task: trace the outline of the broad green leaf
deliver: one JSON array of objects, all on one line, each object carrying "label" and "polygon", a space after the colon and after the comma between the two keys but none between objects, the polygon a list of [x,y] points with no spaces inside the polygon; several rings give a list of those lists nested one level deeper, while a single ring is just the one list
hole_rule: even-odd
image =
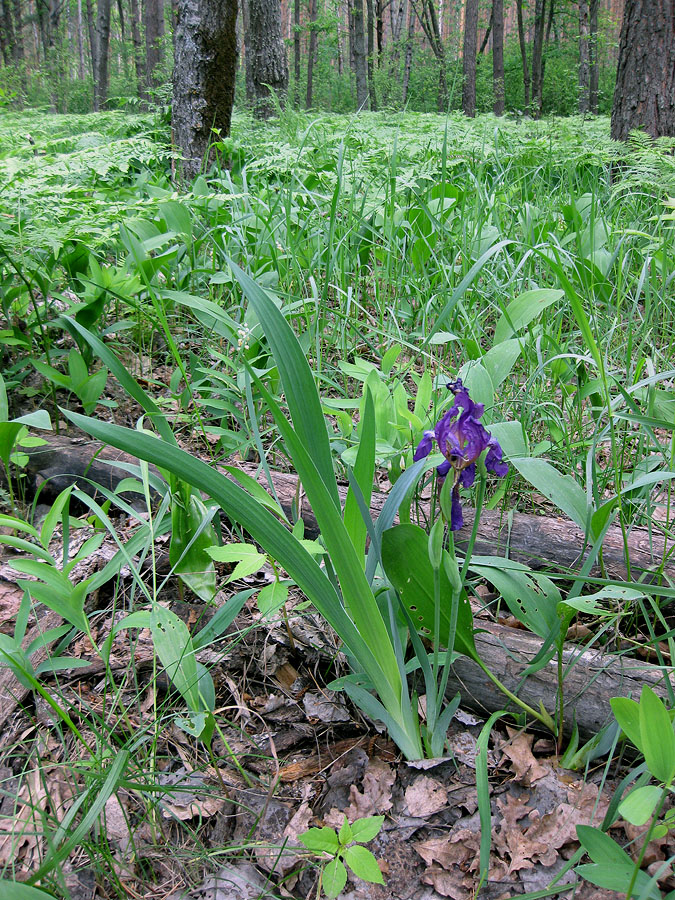
[{"label": "broad green leaf", "polygon": [[501,447],[506,458],[510,459],[513,457],[524,457],[528,456],[529,450],[527,438],[523,431],[523,425],[517,421],[504,421],[506,422],[490,423],[489,430],[492,436],[497,440]]},{"label": "broad green leaf", "polygon": [[288,597],[288,583],[275,580],[260,591],[257,596],[256,601],[260,613],[265,617],[270,616],[277,612],[287,601]]},{"label": "broad green leaf", "polygon": [[351,827],[345,814],[343,821],[338,834],[338,839],[341,845],[346,845],[350,843],[354,840]]},{"label": "broad green leaf", "polygon": [[333,855],[337,853],[339,848],[339,842],[336,832],[331,828],[325,826],[321,828],[311,828],[298,836],[299,841],[309,850],[315,853],[325,852]]},{"label": "broad green leaf", "polygon": [[555,625],[559,623],[557,607],[561,600],[560,592],[553,582],[544,575],[530,570],[525,565],[503,567],[501,559],[490,565],[480,564],[483,558],[473,557],[470,568],[493,584],[505,601],[512,614],[530,630],[545,639]]},{"label": "broad green leaf", "polygon": [[675,733],[671,719],[663,703],[650,687],[643,685],[639,706],[639,714],[640,730],[642,741],[642,750],[649,770],[656,779],[666,785],[670,785],[675,775]]},{"label": "broad green leaf", "polygon": [[639,706],[637,702],[630,698],[619,697],[610,699],[610,704],[615,717],[619,725],[626,736],[635,746],[641,752],[643,752],[640,724]]},{"label": "broad green leaf", "polygon": [[[386,530],[382,536],[382,563],[387,576],[397,591],[417,630],[425,629],[432,634],[435,626],[434,573],[428,554],[428,536],[418,525],[404,524]],[[473,621],[470,606],[466,597],[462,595],[459,600],[454,650],[473,659],[478,657],[473,634]],[[440,638],[441,644],[447,637],[450,625],[449,609],[453,593],[451,585],[444,568],[440,569],[441,586]]]},{"label": "broad green leaf", "polygon": [[521,342],[515,339],[511,339],[494,345],[481,359],[482,364],[489,374],[494,390],[498,389],[511,372],[521,353]]},{"label": "broad green leaf", "polygon": [[557,469],[543,459],[523,457],[512,457],[509,461],[527,481],[552,502],[584,531],[586,530],[588,509],[586,493],[571,475],[561,475]]},{"label": "broad green leaf", "polygon": [[381,871],[373,854],[368,848],[358,844],[347,848],[343,854],[343,859],[357,877],[370,883],[385,884]]},{"label": "broad green leaf", "polygon": [[663,789],[655,785],[648,785],[634,789],[619,805],[619,812],[622,817],[632,824],[638,826],[644,825],[651,817],[663,793]]},{"label": "broad green leaf", "polygon": [[576,825],[578,839],[592,860],[597,863],[605,863],[614,865],[618,867],[628,865],[633,871],[633,863],[629,855],[606,833],[595,827],[586,825]]},{"label": "broad green leaf", "polygon": [[352,824],[352,829],[353,839],[361,843],[366,843],[375,838],[380,831],[384,822],[384,816],[373,816],[355,820]]},{"label": "broad green leaf", "polygon": [[[354,465],[353,473],[364,500],[365,505],[369,507],[372,493],[375,463],[375,439],[376,435],[373,398],[370,390],[366,389],[364,412],[357,455]],[[367,528],[353,489],[350,485],[345,503],[343,518],[344,524],[360,561],[365,570],[365,544],[367,532]]]},{"label": "broad green leaf", "polygon": [[25,884],[4,879],[0,879],[0,897],[4,900],[53,900],[54,895],[35,887]]},{"label": "broad green leaf", "polygon": [[487,370],[481,361],[474,360],[470,360],[459,369],[458,375],[462,380],[469,392],[473,401],[484,404],[486,411],[491,410],[494,402],[494,386],[491,378]]},{"label": "broad green leaf", "polygon": [[537,289],[526,291],[509,303],[496,325],[493,343],[497,344],[507,339],[514,333],[527,325],[540,315],[542,311],[563,298],[565,291],[557,289]]},{"label": "broad green leaf", "polygon": [[192,639],[195,651],[199,650],[221,637],[227,630],[241,610],[250,596],[254,593],[256,589],[252,588],[237,593],[222,605],[208,623]]},{"label": "broad green leaf", "polygon": [[173,683],[187,704],[191,712],[203,712],[203,705],[199,698],[197,665],[189,632],[184,622],[170,610],[156,604],[151,611],[150,626],[156,652],[166,671],[168,677]]},{"label": "broad green leaf", "polygon": [[338,859],[334,859],[326,865],[323,872],[322,881],[323,890],[327,898],[336,898],[342,892],[347,880],[347,873],[344,864]]}]

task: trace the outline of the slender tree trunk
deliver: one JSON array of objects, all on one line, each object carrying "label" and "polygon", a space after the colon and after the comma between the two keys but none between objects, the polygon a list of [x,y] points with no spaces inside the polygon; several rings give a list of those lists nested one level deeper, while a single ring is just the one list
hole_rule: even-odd
[{"label": "slender tree trunk", "polygon": [[94,111],[100,111],[104,107],[108,94],[109,60],[110,14],[110,0],[98,0],[98,8],[96,24],[97,65],[95,78],[94,103]]},{"label": "slender tree trunk", "polygon": [[462,102],[464,114],[469,117],[474,117],[476,113],[476,59],[478,16],[478,0],[466,0],[463,48],[463,85]]},{"label": "slender tree trunk", "polygon": [[356,55],[355,46],[356,42],[355,33],[355,22],[353,10],[354,0],[347,0],[347,15],[348,27],[349,49],[349,62],[351,71],[355,74],[356,72]]},{"label": "slender tree trunk", "polygon": [[255,95],[254,116],[265,120],[274,114],[275,107],[271,100],[271,90],[279,97],[280,102],[284,102],[288,86],[288,65],[285,46],[282,36],[281,7],[279,0],[248,0],[250,47],[246,45],[246,52],[252,51],[252,73]]},{"label": "slender tree trunk", "polygon": [[21,5],[21,0],[13,0],[13,6],[15,30],[15,62],[22,62],[25,58],[25,51],[23,37],[23,19]]},{"label": "slender tree trunk", "polygon": [[16,39],[11,7],[10,6],[9,0],[0,0],[0,31],[2,32],[3,44],[3,55],[6,65],[10,62],[15,62],[16,46]]},{"label": "slender tree trunk", "polygon": [[591,0],[590,5],[590,40],[589,44],[590,58],[589,109],[594,114],[598,113],[599,74],[598,57],[598,14],[599,0]]},{"label": "slender tree trunk", "polygon": [[579,86],[578,109],[580,114],[584,115],[588,113],[590,108],[590,38],[589,5],[588,0],[578,0],[579,36],[579,59],[578,80]]},{"label": "slender tree trunk", "polygon": [[309,26],[310,30],[309,35],[307,74],[306,99],[306,109],[311,109],[313,101],[313,76],[314,66],[317,50],[317,43],[318,37],[316,29],[317,13],[317,0],[309,0],[309,11],[310,21]]},{"label": "slender tree trunk", "polygon": [[492,18],[493,22],[493,81],[494,103],[494,114],[501,117],[504,113],[505,105],[504,68],[504,17],[503,0],[493,0]]},{"label": "slender tree trunk", "polygon": [[357,98],[357,106],[359,110],[368,108],[368,102],[369,98],[364,27],[363,0],[351,0],[354,31],[354,55]]},{"label": "slender tree trunk", "polygon": [[98,52],[95,20],[92,3],[92,0],[86,0],[86,7],[87,23],[90,51],[90,57],[92,72],[94,83],[96,82],[98,66]]},{"label": "slender tree trunk", "polygon": [[661,136],[675,136],[675,0],[626,0],[620,40],[618,65],[611,120],[611,135],[614,140],[626,140],[633,129],[642,128],[654,138]]},{"label": "slender tree trunk", "polygon": [[[494,20],[494,2],[493,4],[488,25],[477,55],[477,61],[479,62],[482,55],[486,49],[492,32]],[[502,1],[502,22],[503,20],[503,0]]]},{"label": "slender tree trunk", "polygon": [[141,96],[143,92],[144,80],[144,66],[140,25],[141,20],[138,0],[130,0],[131,18],[131,28],[133,49],[134,63],[138,95]]},{"label": "slender tree trunk", "polygon": [[405,107],[407,100],[411,70],[412,66],[414,33],[415,13],[414,7],[411,1],[409,9],[407,36],[405,50],[404,69],[402,87],[402,103]]},{"label": "slender tree trunk", "polygon": [[294,27],[293,36],[294,58],[294,106],[297,110],[300,105],[300,88],[301,66],[301,36],[300,13],[300,0],[294,0],[294,17],[293,21]]},{"label": "slender tree trunk", "polygon": [[367,22],[367,66],[368,88],[370,108],[372,111],[376,111],[378,107],[374,80],[375,32],[374,11],[373,0],[366,0]]},{"label": "slender tree trunk", "polygon": [[178,0],[177,17],[174,33],[174,59],[172,125],[174,142],[183,154],[181,173],[186,180],[193,180],[199,172],[204,162],[208,162],[215,128],[223,137],[229,135],[234,95],[237,60],[237,37],[236,32],[237,0]]},{"label": "slender tree trunk", "polygon": [[542,110],[543,80],[543,56],[545,25],[546,0],[535,0],[535,11],[534,34],[532,57],[532,113],[535,118],[540,118]]},{"label": "slender tree trunk", "polygon": [[158,83],[157,70],[162,61],[163,51],[164,25],[164,0],[145,0],[144,8],[145,20],[145,31],[146,65],[145,76],[146,96],[150,97]]},{"label": "slender tree trunk", "polygon": [[[376,0],[375,7],[376,29],[377,53],[377,60],[378,68],[381,64],[382,56],[384,48],[384,29],[383,6],[383,0]],[[391,4],[394,0],[389,0]]]},{"label": "slender tree trunk", "polygon": [[516,0],[518,32],[523,72],[524,98],[524,110],[528,112],[530,105],[530,75],[525,37],[522,9],[522,0]]},{"label": "slender tree trunk", "polygon": [[78,59],[78,77],[80,81],[84,81],[86,69],[84,49],[84,27],[82,9],[82,0],[77,0],[77,37]]}]

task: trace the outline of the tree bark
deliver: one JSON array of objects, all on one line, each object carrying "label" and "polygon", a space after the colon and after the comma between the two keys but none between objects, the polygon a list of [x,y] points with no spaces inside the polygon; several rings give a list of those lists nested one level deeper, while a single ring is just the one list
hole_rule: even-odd
[{"label": "tree bark", "polygon": [[590,111],[590,13],[588,0],[578,0],[579,38],[579,57],[578,80],[579,86],[578,109],[580,114],[585,115]]},{"label": "tree bark", "polygon": [[203,163],[209,161],[214,128],[222,136],[229,136],[234,95],[237,60],[237,41],[236,34],[237,0],[179,0],[174,38],[173,111],[172,124],[174,142],[183,154],[181,173],[186,180],[192,180],[199,172]]},{"label": "tree bark", "polygon": [[144,81],[144,67],[140,26],[141,22],[139,4],[138,0],[130,0],[131,16],[131,28],[135,71],[136,77],[138,95],[142,96]]},{"label": "tree bark", "polygon": [[590,112],[597,115],[598,111],[599,77],[598,52],[598,16],[599,0],[591,0],[590,5],[590,71],[589,102]]},{"label": "tree bark", "polygon": [[478,0],[466,0],[463,47],[463,80],[462,105],[465,116],[472,117],[476,116],[476,60],[478,17]]},{"label": "tree bark", "polygon": [[611,120],[611,137],[616,140],[626,140],[633,129],[643,128],[652,138],[675,135],[675,0],[626,0],[620,40],[618,65]]},{"label": "tree bark", "polygon": [[505,107],[504,44],[504,15],[503,0],[493,0],[492,18],[493,24],[493,72],[494,114],[501,117],[504,113]]},{"label": "tree bark", "polygon": [[294,0],[294,30],[293,35],[294,57],[294,106],[297,110],[300,105],[300,88],[301,66],[301,35],[300,12],[300,0]]},{"label": "tree bark", "polygon": [[96,23],[92,4],[92,0],[86,0],[86,7],[87,27],[89,40],[90,56],[92,75],[95,83],[97,74],[97,61],[98,57],[97,52]]},{"label": "tree bark", "polygon": [[405,108],[407,101],[412,63],[413,51],[415,13],[414,6],[411,1],[409,11],[407,35],[405,50],[404,69],[402,87],[402,104]]},{"label": "tree bark", "polygon": [[534,38],[532,56],[532,98],[531,109],[533,117],[538,119],[541,115],[543,103],[543,58],[546,15],[546,0],[535,0]]},{"label": "tree bark", "polygon": [[316,28],[317,14],[317,0],[309,0],[310,4],[309,9],[310,20],[309,27],[310,28],[309,35],[306,95],[306,101],[305,106],[308,110],[312,108],[313,98],[313,74],[314,66],[317,50],[317,43],[318,37]]},{"label": "tree bark", "polygon": [[369,99],[365,41],[363,7],[363,0],[350,0],[351,13],[354,30],[354,57],[357,99],[357,106],[359,110],[368,108]]},{"label": "tree bark", "polygon": [[257,118],[266,119],[274,114],[275,107],[271,99],[271,91],[275,92],[283,104],[288,86],[288,67],[285,45],[282,38],[281,5],[279,0],[248,0],[250,44],[246,46],[246,54],[251,53],[252,78],[255,97],[254,114]]},{"label": "tree bark", "polygon": [[368,88],[370,108],[372,111],[376,111],[378,107],[374,79],[375,32],[374,11],[373,0],[366,0],[367,22],[367,66]]},{"label": "tree bark", "polygon": [[94,89],[94,111],[100,111],[104,107],[108,93],[109,59],[110,19],[111,4],[110,0],[98,0],[98,7],[96,23],[97,62]]},{"label": "tree bark", "polygon": [[528,112],[530,105],[530,74],[525,37],[522,8],[522,0],[516,0],[517,17],[518,33],[523,72],[524,98],[524,110]]},{"label": "tree bark", "polygon": [[157,70],[161,63],[163,55],[164,21],[164,0],[145,0],[144,6],[146,59],[145,76],[145,89],[146,97],[150,97],[153,91],[158,86],[158,79]]}]

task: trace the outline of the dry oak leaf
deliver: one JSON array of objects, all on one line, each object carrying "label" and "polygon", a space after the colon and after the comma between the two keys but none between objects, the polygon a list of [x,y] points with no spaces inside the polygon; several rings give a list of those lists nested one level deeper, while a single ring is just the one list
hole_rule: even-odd
[{"label": "dry oak leaf", "polygon": [[363,776],[362,784],[363,790],[359,791],[355,784],[350,787],[350,803],[343,812],[333,808],[325,819],[326,824],[339,828],[343,822],[343,814],[346,815],[350,824],[361,818],[385,813],[392,808],[391,793],[396,776],[389,765],[378,759],[374,758],[369,761]]},{"label": "dry oak leaf", "polygon": [[438,812],[447,805],[447,789],[442,783],[433,778],[419,775],[405,791],[405,798],[408,809],[410,815],[416,817],[426,817]]},{"label": "dry oak leaf", "polygon": [[512,763],[515,774],[515,780],[528,787],[547,774],[551,769],[550,765],[542,765],[537,761],[532,752],[533,735],[515,732],[507,727],[509,739],[500,746],[500,750]]},{"label": "dry oak leaf", "polygon": [[477,832],[463,827],[444,837],[432,838],[422,842],[415,843],[414,848],[428,866],[438,864],[445,869],[451,869],[458,868],[466,871],[473,867],[472,863],[477,861],[480,845],[480,836]]}]

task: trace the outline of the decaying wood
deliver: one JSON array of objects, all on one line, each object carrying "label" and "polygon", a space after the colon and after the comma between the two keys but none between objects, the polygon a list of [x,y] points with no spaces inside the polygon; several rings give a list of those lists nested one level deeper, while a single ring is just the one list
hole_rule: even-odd
[{"label": "decaying wood", "polygon": [[[589,739],[612,719],[610,699],[618,696],[638,698],[643,684],[650,685],[662,698],[666,696],[665,678],[672,678],[673,672],[634,658],[603,653],[597,649],[588,649],[567,643],[563,653],[564,681],[564,733],[569,736],[575,719],[582,739]],[[523,672],[542,646],[541,639],[525,631],[493,624],[475,623],[486,630],[476,632],[475,641],[479,655],[490,671],[510,690],[532,707],[538,709],[540,702],[555,719],[558,682],[556,657],[540,670],[523,679]],[[448,686],[448,697],[461,692],[463,708],[486,714],[505,708],[515,709],[479,667],[467,657],[459,657],[453,667]]]},{"label": "decaying wood", "polygon": [[[474,553],[481,555],[507,556],[537,569],[548,566],[577,572],[588,550],[582,531],[567,519],[514,513],[511,517],[495,511],[486,510],[482,513]],[[74,480],[85,490],[91,492],[90,481],[113,489],[128,473],[109,465],[113,461],[135,464],[136,460],[119,451],[85,439],[52,436],[45,446],[27,450],[29,459],[25,472],[30,482],[27,489],[31,492],[42,483],[42,495],[47,501]],[[627,545],[633,579],[662,567],[663,574],[675,581],[675,541],[666,539],[654,529],[632,528],[627,537]],[[316,520],[306,499],[298,489],[297,476],[289,473],[273,473],[272,478],[279,501],[289,517],[299,496],[299,512],[304,521],[308,535],[317,535]],[[609,529],[603,544],[603,559],[608,577],[623,580],[627,577],[622,531],[617,525]],[[473,510],[464,508],[465,527],[455,535],[460,549],[468,539],[473,525]],[[374,492],[371,506],[374,515],[378,515],[388,495]],[[267,487],[265,477],[253,466],[245,464],[241,467]],[[429,504],[422,502],[419,507],[422,515],[428,515]],[[346,486],[339,490],[344,501]],[[591,574],[598,575],[597,567]]]}]

